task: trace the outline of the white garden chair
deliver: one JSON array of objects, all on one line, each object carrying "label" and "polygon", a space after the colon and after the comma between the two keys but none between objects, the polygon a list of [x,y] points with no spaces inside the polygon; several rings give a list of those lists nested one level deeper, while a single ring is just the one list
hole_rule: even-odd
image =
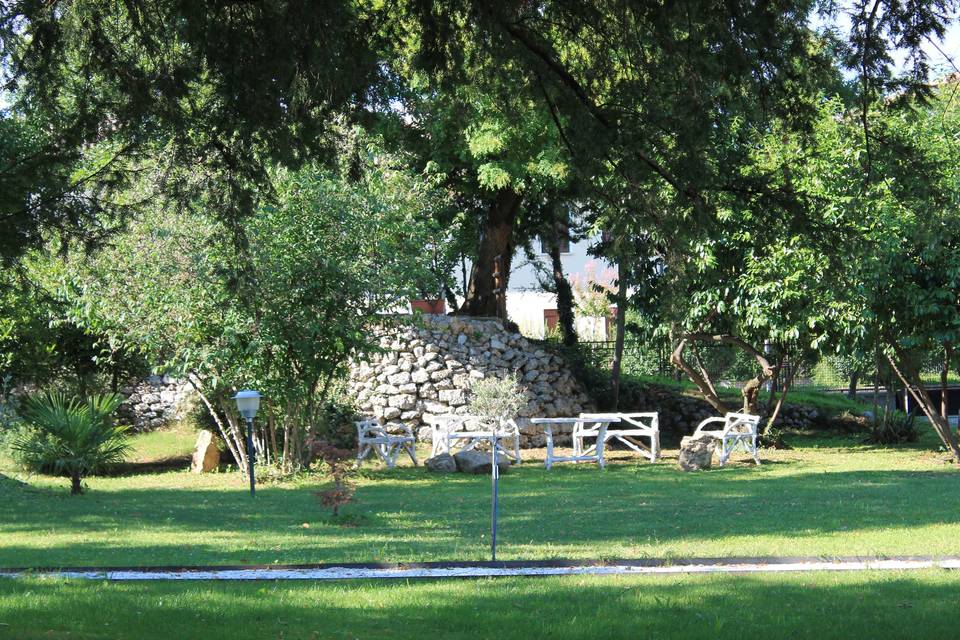
[{"label": "white garden chair", "polygon": [[[530,420],[532,424],[543,425],[545,429],[547,452],[545,463],[546,468],[550,470],[554,463],[565,462],[596,462],[601,469],[605,467],[604,450],[607,428],[610,423],[619,423],[621,419],[608,415],[599,418],[569,417],[547,418],[535,418]],[[581,442],[580,447],[575,447],[574,456],[561,456],[555,455],[553,427],[568,424],[573,424],[572,436],[574,443]],[[583,443],[583,437],[595,437],[595,443],[584,450]]]},{"label": "white garden chair", "polygon": [[[760,464],[757,447],[758,429],[760,417],[755,415],[730,412],[722,418],[718,417],[708,418],[700,423],[693,435],[694,439],[702,435],[713,436],[722,442],[718,452],[720,465],[723,466],[731,454],[738,449],[751,454],[756,464]],[[718,424],[723,426],[713,429],[704,428],[712,424]]]},{"label": "white garden chair", "polygon": [[[432,441],[431,457],[443,453],[453,453],[453,448],[457,441],[463,441],[460,451],[470,451],[482,442],[494,442],[498,453],[505,455],[514,463],[521,463],[519,427],[514,420],[510,420],[499,428],[494,429],[488,421],[477,416],[445,414],[430,417],[426,420],[431,427]],[[512,441],[511,451],[503,446],[503,440]]]},{"label": "white garden chair", "polygon": [[372,452],[384,461],[388,468],[393,468],[400,453],[405,450],[415,465],[417,464],[415,445],[416,441],[412,429],[408,426],[397,423],[393,424],[404,429],[404,434],[393,434],[388,432],[386,426],[382,425],[375,419],[356,421],[358,436],[358,456],[356,462],[357,467]]},{"label": "white garden chair", "polygon": [[[618,440],[634,451],[654,462],[658,459],[660,451],[660,437],[658,412],[646,412],[644,413],[581,413],[580,417],[586,419],[600,419],[610,417],[619,419],[619,424],[606,430],[605,443],[614,440]],[[575,455],[583,451],[583,436],[597,436],[594,430],[580,429],[579,437],[575,437],[573,442]],[[649,439],[649,445],[639,442],[640,438]]]}]

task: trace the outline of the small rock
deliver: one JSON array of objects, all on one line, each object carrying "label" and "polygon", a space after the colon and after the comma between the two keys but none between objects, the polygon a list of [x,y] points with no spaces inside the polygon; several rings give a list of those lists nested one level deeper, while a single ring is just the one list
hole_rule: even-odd
[{"label": "small rock", "polygon": [[693,471],[710,469],[712,465],[712,460],[716,444],[716,438],[709,436],[703,436],[696,438],[690,436],[682,438],[678,463],[680,468],[685,471]]},{"label": "small rock", "polygon": [[453,456],[448,453],[442,453],[426,460],[424,464],[428,471],[440,473],[455,473],[458,469],[457,464]]},{"label": "small rock", "polygon": [[[464,473],[473,474],[479,474],[490,473],[492,469],[491,460],[491,454],[479,451],[472,450],[458,452],[453,456],[458,470]],[[497,463],[500,473],[508,472],[510,465],[509,459],[501,454],[497,454]]]}]

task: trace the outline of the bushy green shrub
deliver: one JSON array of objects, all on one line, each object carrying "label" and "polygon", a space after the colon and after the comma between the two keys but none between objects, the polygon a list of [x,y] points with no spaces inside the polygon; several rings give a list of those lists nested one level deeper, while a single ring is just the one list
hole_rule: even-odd
[{"label": "bushy green shrub", "polygon": [[21,413],[28,428],[18,436],[12,446],[16,460],[29,470],[67,476],[71,479],[71,494],[82,494],[82,478],[98,472],[109,466],[123,461],[129,450],[127,433],[130,427],[113,424],[111,416],[123,400],[121,396],[114,394],[90,397],[84,401],[54,393],[27,397]]},{"label": "bushy green shrub", "polygon": [[317,424],[315,437],[332,446],[352,450],[356,448],[357,442],[357,435],[355,422],[362,419],[356,407],[345,395],[336,395],[325,403]]}]

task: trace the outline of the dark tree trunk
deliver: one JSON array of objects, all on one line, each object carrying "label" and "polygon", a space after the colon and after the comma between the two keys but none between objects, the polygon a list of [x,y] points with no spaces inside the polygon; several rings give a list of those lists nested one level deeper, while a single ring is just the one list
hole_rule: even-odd
[{"label": "dark tree trunk", "polygon": [[619,397],[624,343],[627,289],[627,284],[626,270],[623,265],[623,258],[618,259],[618,283],[616,329],[614,358],[612,363],[611,384],[613,410],[619,410]]},{"label": "dark tree trunk", "polygon": [[71,477],[71,495],[77,495],[82,494],[82,489],[81,478],[79,474],[73,474]]},{"label": "dark tree trunk", "polygon": [[508,283],[513,250],[513,226],[522,196],[510,189],[501,189],[494,198],[481,231],[477,255],[472,267],[469,284],[463,304],[457,312],[462,315],[477,316],[500,316],[494,281],[494,263],[497,256],[501,259],[500,267],[503,289]]},{"label": "dark tree trunk", "polygon": [[847,394],[850,399],[856,399],[857,392],[859,380],[862,374],[861,370],[854,370],[851,374]]},{"label": "dark tree trunk", "polygon": [[948,385],[948,378],[952,356],[952,347],[948,342],[944,347],[944,359],[942,369],[940,375],[940,388],[941,392],[940,403],[940,411],[941,417],[945,420],[949,420]]},{"label": "dark tree trunk", "polygon": [[444,295],[448,308],[452,310],[457,308],[457,301],[456,296],[450,287],[445,285],[444,288]]},{"label": "dark tree trunk", "polygon": [[552,268],[552,274],[557,300],[558,321],[564,346],[574,346],[578,341],[575,324],[574,303],[572,288],[564,273],[561,257],[561,245],[562,235],[567,233],[566,225],[559,222],[554,224],[549,248]]}]

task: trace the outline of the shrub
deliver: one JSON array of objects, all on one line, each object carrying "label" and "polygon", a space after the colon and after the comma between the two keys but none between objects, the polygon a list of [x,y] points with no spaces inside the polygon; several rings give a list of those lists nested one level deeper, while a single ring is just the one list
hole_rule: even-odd
[{"label": "shrub", "polygon": [[489,377],[476,380],[471,384],[470,388],[472,395],[469,405],[471,413],[497,421],[504,422],[517,416],[519,412],[527,403],[527,394],[516,375],[510,375],[503,378]]},{"label": "shrub", "polygon": [[355,406],[341,394],[337,394],[325,403],[318,417],[318,421],[315,430],[317,437],[337,447],[348,449],[355,448],[357,444],[357,434],[355,422],[361,419]]},{"label": "shrub", "polygon": [[82,479],[124,459],[129,451],[127,439],[129,427],[114,425],[111,416],[123,399],[117,394],[94,396],[84,401],[59,394],[29,396],[25,402],[22,414],[28,428],[14,443],[12,448],[18,461],[29,470],[67,476],[71,479],[71,494],[82,494]]},{"label": "shrub", "polygon": [[890,445],[917,441],[919,434],[913,415],[909,415],[899,411],[885,409],[871,419],[869,423],[870,433],[867,438],[868,442],[877,444]]},{"label": "shrub", "polygon": [[351,479],[355,469],[352,463],[353,454],[351,450],[339,448],[324,440],[312,440],[308,444],[311,455],[324,463],[332,481],[331,485],[314,493],[321,505],[331,509],[333,517],[338,517],[340,507],[351,502],[355,491],[355,486]]}]

